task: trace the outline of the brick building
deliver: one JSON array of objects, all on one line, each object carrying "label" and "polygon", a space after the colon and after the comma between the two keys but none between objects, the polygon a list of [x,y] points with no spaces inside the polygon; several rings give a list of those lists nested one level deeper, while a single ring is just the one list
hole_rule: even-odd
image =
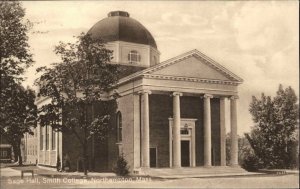
[{"label": "brick building", "polygon": [[[112,129],[105,143],[99,143],[92,139],[89,144],[90,170],[101,171],[110,171],[118,156],[122,153],[128,162],[131,170],[152,167],[160,168],[165,167],[177,168],[182,167],[209,166],[226,166],[225,137],[225,124],[228,112],[226,106],[230,103],[231,150],[231,165],[235,167],[238,163],[237,132],[237,105],[238,85],[242,83],[242,79],[199,51],[193,50],[160,63],[160,54],[155,41],[151,34],[144,26],[134,19],[126,12],[115,11],[109,13],[107,17],[95,24],[88,32],[95,39],[100,38],[106,42],[106,48],[113,50],[113,57],[112,64],[117,63],[129,69],[119,81],[117,90],[120,95],[118,99],[118,110],[111,124]],[[53,132],[51,127],[38,127],[37,131],[38,147],[37,159],[39,165],[56,166],[57,157],[70,159],[71,169],[75,170],[82,155],[76,138],[70,134]],[[47,103],[47,99],[41,99],[36,102],[38,106]],[[99,106],[95,104],[95,112],[100,111]]]}]

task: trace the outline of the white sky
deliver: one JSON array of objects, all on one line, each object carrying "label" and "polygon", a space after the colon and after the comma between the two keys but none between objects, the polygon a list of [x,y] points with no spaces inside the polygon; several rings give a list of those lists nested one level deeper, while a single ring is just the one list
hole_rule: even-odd
[{"label": "white sky", "polygon": [[[291,86],[295,89],[298,96],[299,76],[299,6],[298,1],[205,1],[109,1],[57,1],[49,2],[23,1],[23,5],[26,9],[26,17],[33,22],[38,22],[30,35],[30,43],[36,64],[28,70],[26,75],[28,78],[24,84],[32,86],[35,77],[35,69],[40,66],[48,65],[59,60],[53,51],[54,47],[60,41],[72,41],[73,36],[78,35],[82,32],[86,32],[98,21],[106,17],[108,12],[115,10],[123,10],[129,12],[131,17],[142,23],[152,34],[157,42],[158,48],[161,53],[161,61],[163,61],[193,49],[197,49],[218,62],[245,80],[239,88],[238,124],[239,128],[239,134],[248,131],[253,124],[248,110],[252,95],[260,96],[261,92],[274,96],[278,88],[279,83],[283,83],[284,87]],[[40,31],[40,33],[33,32]]]}]

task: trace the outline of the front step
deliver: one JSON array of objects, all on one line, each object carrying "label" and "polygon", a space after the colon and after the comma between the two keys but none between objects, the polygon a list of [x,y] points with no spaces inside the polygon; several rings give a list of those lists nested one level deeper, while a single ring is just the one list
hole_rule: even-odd
[{"label": "front step", "polygon": [[189,177],[205,177],[210,176],[208,177],[220,176],[239,175],[243,175],[252,174],[254,173],[250,173],[239,167],[229,167],[226,166],[222,167],[194,167],[174,168],[142,168],[134,170],[133,174],[144,175],[145,175],[157,177],[172,178]]}]

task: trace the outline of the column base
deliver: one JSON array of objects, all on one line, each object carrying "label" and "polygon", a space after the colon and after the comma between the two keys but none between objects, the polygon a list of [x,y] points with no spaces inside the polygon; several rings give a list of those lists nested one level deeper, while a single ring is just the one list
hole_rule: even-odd
[{"label": "column base", "polygon": [[211,165],[204,165],[204,168],[210,168],[214,166]]},{"label": "column base", "polygon": [[171,168],[173,169],[180,168],[182,167],[180,166],[172,166]]},{"label": "column base", "polygon": [[232,164],[228,166],[235,168],[241,167],[237,164]]}]

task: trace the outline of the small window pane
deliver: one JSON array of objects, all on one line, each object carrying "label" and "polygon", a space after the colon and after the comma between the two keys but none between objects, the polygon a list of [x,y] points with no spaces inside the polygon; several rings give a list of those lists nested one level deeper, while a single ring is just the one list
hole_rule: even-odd
[{"label": "small window pane", "polygon": [[181,135],[189,135],[189,130],[187,129],[181,129],[180,133],[181,131]]},{"label": "small window pane", "polygon": [[141,57],[139,53],[138,52],[133,50],[134,51],[130,51],[130,53],[128,55],[128,61],[131,63],[136,63],[141,61]]}]

